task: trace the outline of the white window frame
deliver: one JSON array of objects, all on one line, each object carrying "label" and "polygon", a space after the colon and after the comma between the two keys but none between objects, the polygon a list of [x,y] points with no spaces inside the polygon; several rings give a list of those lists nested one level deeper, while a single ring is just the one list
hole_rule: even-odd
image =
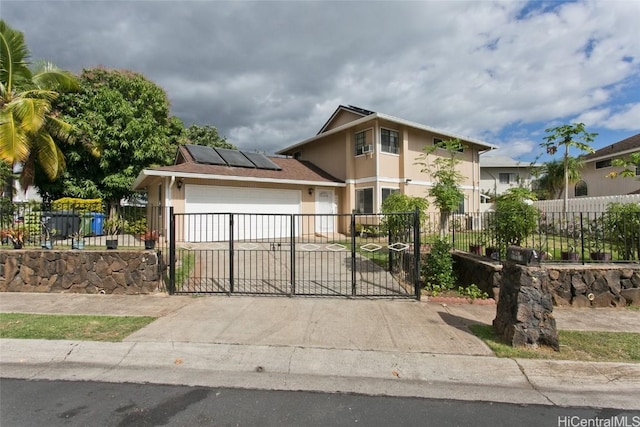
[{"label": "white window frame", "polygon": [[[370,144],[367,144],[366,136],[367,130],[365,130],[358,132],[354,133],[354,149],[355,156],[359,156],[365,154],[364,150],[365,149],[363,148]],[[361,146],[360,144],[359,146],[360,142],[358,138],[361,134],[362,136]]]}]

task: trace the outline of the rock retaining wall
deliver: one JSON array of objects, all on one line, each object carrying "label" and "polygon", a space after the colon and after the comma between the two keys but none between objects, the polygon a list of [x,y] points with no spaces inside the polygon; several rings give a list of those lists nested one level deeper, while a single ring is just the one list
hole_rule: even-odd
[{"label": "rock retaining wall", "polygon": [[154,251],[126,250],[92,251],[48,250],[0,250],[0,291],[19,292],[50,292],[128,294],[147,294],[157,292],[161,286],[161,273],[158,254]]},{"label": "rock retaining wall", "polygon": [[552,297],[549,286],[549,276],[543,267],[527,267],[506,261],[504,265],[500,289],[500,295],[495,317],[493,324],[496,334],[515,347],[521,346],[532,347],[547,346],[559,352],[559,343],[555,319],[552,314],[553,308]]},{"label": "rock retaining wall", "polygon": [[[560,264],[542,263],[541,267],[548,276],[549,288],[555,306],[596,307],[616,307],[628,305],[640,306],[640,264],[613,264],[597,263],[584,265],[571,263]],[[502,265],[486,258],[458,252],[454,252],[454,267],[460,285],[476,284],[479,288],[498,300],[499,296],[499,286],[503,271]]]}]

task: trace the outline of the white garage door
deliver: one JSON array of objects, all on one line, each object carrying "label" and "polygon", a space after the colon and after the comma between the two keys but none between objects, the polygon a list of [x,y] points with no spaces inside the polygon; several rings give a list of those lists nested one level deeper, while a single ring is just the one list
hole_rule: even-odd
[{"label": "white garage door", "polygon": [[291,235],[291,218],[288,214],[300,214],[301,194],[299,190],[288,190],[236,187],[225,187],[194,185],[185,185],[185,214],[203,214],[185,216],[185,233],[187,240],[192,242],[215,241],[225,241],[230,239],[229,213],[238,213],[234,217],[234,240],[275,239]]}]

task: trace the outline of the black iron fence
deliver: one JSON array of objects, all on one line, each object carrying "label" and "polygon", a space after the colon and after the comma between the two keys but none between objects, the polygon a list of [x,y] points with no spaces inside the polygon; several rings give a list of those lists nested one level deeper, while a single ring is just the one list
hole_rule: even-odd
[{"label": "black iron fence", "polygon": [[169,237],[169,293],[222,293],[331,296],[404,297],[419,298],[419,222],[417,213],[400,213],[388,215],[330,215],[205,213],[201,214],[171,214]]},{"label": "black iron fence", "polygon": [[67,249],[102,249],[118,247],[135,249],[166,244],[167,210],[158,206],[116,206],[112,208],[98,202],[84,204],[70,203],[31,203],[4,203],[0,208],[0,245],[26,248]]},{"label": "black iron fence", "polygon": [[[496,227],[498,223],[516,224],[518,219],[502,216],[495,212],[454,214],[449,219],[447,234],[455,249],[497,259],[503,259],[506,254],[506,247],[513,244],[534,249],[543,255],[543,262],[637,262],[640,258],[640,212],[606,212],[548,213],[540,215],[533,233],[518,239],[516,233],[504,235],[506,227]],[[440,223],[440,215],[434,214],[429,216],[423,230],[423,239],[428,240],[437,234]],[[497,229],[503,230],[501,235]]]}]

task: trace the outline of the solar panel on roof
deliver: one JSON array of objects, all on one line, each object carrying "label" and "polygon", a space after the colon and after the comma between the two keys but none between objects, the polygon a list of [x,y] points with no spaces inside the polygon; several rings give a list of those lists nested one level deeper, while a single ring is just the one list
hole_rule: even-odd
[{"label": "solar panel on roof", "polygon": [[185,146],[196,163],[204,164],[217,165],[226,165],[225,161],[213,148],[209,147],[190,144],[186,144]]},{"label": "solar panel on roof", "polygon": [[244,152],[240,152],[249,159],[258,169],[275,170],[281,170],[281,168],[262,153],[250,152]]},{"label": "solar panel on roof", "polygon": [[215,149],[220,156],[229,166],[244,167],[251,168],[255,168],[255,165],[238,150],[220,148]]}]

